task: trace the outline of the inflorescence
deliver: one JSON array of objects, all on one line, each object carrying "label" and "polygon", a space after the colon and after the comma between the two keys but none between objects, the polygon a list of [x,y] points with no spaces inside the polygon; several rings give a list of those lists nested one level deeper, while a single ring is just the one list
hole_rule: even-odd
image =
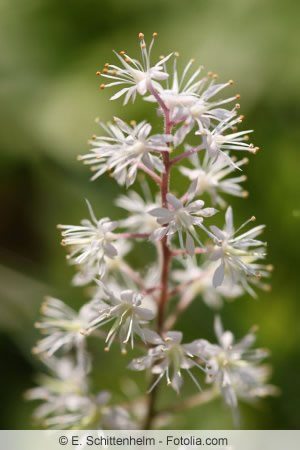
[{"label": "inflorescence", "polygon": [[[77,312],[58,299],[48,298],[42,306],[41,319],[36,325],[44,336],[33,350],[47,364],[50,375],[40,377],[40,386],[29,391],[26,397],[43,401],[34,416],[42,426],[57,428],[84,428],[91,427],[130,428],[151,427],[160,416],[153,406],[155,389],[164,379],[179,395],[186,373],[199,389],[211,388],[211,399],[220,394],[238,422],[238,400],[252,401],[276,392],[275,387],[268,384],[269,366],[259,364],[268,354],[264,349],[252,349],[255,339],[254,328],[238,342],[230,331],[224,331],[219,315],[215,319],[216,343],[211,343],[202,337],[185,344],[182,332],[173,330],[178,318],[194,300],[202,299],[207,306],[215,310],[220,308],[226,299],[230,301],[246,293],[256,297],[256,288],[269,289],[266,280],[273,267],[262,262],[266,255],[266,243],[259,239],[265,225],[251,226],[254,216],[235,229],[232,207],[227,205],[227,196],[245,198],[248,194],[241,185],[246,178],[241,169],[250,160],[243,153],[254,154],[259,150],[248,139],[253,130],[237,131],[244,118],[239,113],[239,94],[221,95],[228,90],[232,90],[233,80],[221,84],[216,74],[205,73],[202,65],[193,69],[195,61],[191,59],[181,71],[178,67],[178,54],[174,52],[160,57],[152,64],[152,49],[158,33],[154,33],[149,47],[140,32],[141,60],[132,58],[125,51],[115,52],[117,64],[107,64],[96,74],[103,78],[100,89],[117,88],[110,100],[123,99],[123,105],[140,97],[157,109],[158,118],[164,122],[164,130],[157,134],[146,120],[128,123],[117,117],[107,123],[97,121],[102,135],[92,137],[90,150],[77,158],[92,169],[93,181],[108,172],[121,186],[139,185],[136,191],[131,189],[117,199],[116,205],[127,212],[127,217],[119,221],[98,217],[88,202],[89,218],[81,221],[80,225],[60,225],[62,244],[68,251],[67,261],[77,268],[72,284],[79,286],[90,285],[91,299]],[[92,362],[85,342],[92,336],[103,340],[106,352],[117,340],[124,355],[135,346],[141,354],[129,363],[129,370],[150,372],[151,380],[145,397],[137,393],[120,407],[110,403],[110,394],[105,391],[91,395],[88,378]],[[127,256],[142,239],[157,249],[157,260],[140,269],[130,266]],[[176,186],[171,176],[179,172],[187,181]],[[223,228],[214,225],[215,216],[223,215],[225,210],[225,222]]]}]

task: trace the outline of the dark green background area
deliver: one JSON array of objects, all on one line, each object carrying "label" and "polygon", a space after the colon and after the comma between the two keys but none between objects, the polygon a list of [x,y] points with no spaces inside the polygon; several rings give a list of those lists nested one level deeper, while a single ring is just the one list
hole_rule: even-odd
[{"label": "dark green background area", "polygon": [[[251,194],[248,200],[232,199],[237,223],[255,214],[258,223],[268,224],[265,237],[269,244],[269,262],[275,266],[271,293],[260,293],[258,300],[244,297],[224,307],[221,314],[226,326],[241,336],[254,324],[259,325],[258,344],[271,350],[271,362],[274,367],[273,382],[281,388],[281,397],[264,401],[257,409],[242,405],[243,428],[274,429],[299,428],[300,357],[299,281],[300,169],[299,155],[300,71],[299,55],[300,33],[299,23],[300,3],[294,0],[184,0],[25,0],[0,0],[0,147],[1,175],[0,200],[1,210],[0,233],[0,336],[1,368],[0,376],[1,428],[30,428],[33,405],[23,402],[22,392],[34,384],[34,374],[41,368],[29,351],[39,335],[33,328],[43,296],[49,294],[56,295],[77,308],[84,300],[82,290],[69,287],[73,270],[65,264],[64,252],[60,246],[56,223],[76,223],[87,214],[84,198],[89,198],[98,216],[118,217],[118,210],[111,204],[121,190],[108,176],[90,184],[88,170],[76,161],[76,155],[86,151],[88,138],[96,131],[95,116],[105,120],[117,115],[127,120],[153,118],[151,106],[138,99],[135,105],[122,108],[120,101],[108,102],[110,92],[100,92],[95,72],[107,61],[113,61],[111,49],[126,50],[137,57],[138,51],[137,33],[143,31],[147,37],[154,31],[160,33],[155,50],[157,56],[177,49],[183,62],[193,57],[207,69],[218,73],[221,80],[235,79],[234,89],[241,94],[241,112],[247,116],[243,127],[255,129],[254,141],[261,149],[245,169],[248,179],[245,187]],[[112,389],[115,402],[120,398],[118,381],[133,378],[144,388],[143,376],[126,371],[127,360],[121,357],[117,348],[104,355],[100,343],[90,341],[95,363],[94,387]],[[176,428],[231,428],[230,414],[220,400],[181,416],[172,424]],[[185,333],[186,341],[200,337],[213,339],[212,327],[213,313],[198,298],[178,325]],[[139,248],[131,261],[136,265],[144,265],[145,253]],[[163,387],[164,401],[176,402],[176,395]],[[195,393],[192,384],[186,383],[182,395]]]}]

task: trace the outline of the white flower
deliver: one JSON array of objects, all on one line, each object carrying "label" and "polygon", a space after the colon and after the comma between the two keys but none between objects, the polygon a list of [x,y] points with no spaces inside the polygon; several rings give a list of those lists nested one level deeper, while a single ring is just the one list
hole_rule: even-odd
[{"label": "white flower", "polygon": [[[115,118],[115,123],[104,124],[100,123],[102,127],[107,132],[108,136],[95,137],[91,142],[92,150],[87,154],[77,158],[83,160],[85,164],[92,165],[92,169],[95,173],[91,180],[96,179],[104,173],[110,171],[119,184],[129,186],[134,183],[140,163],[152,170],[163,171],[163,166],[162,162],[159,158],[161,152],[169,152],[169,148],[167,144],[170,140],[170,136],[164,135],[155,135],[149,136],[152,126],[145,121],[130,126],[118,118]],[[151,155],[151,152],[157,153],[158,156]]]},{"label": "white flower", "polygon": [[[226,83],[222,83],[216,84],[216,75],[211,73],[204,77],[200,78],[203,66],[198,67],[195,71],[191,73],[191,68],[194,62],[192,58],[183,70],[181,77],[178,75],[177,64],[177,59],[175,56],[173,68],[172,84],[169,87],[169,80],[167,80],[167,86],[165,89],[160,85],[158,89],[161,97],[166,105],[171,111],[172,119],[176,121],[181,120],[192,120],[193,123],[198,122],[200,129],[204,125],[209,126],[211,119],[220,121],[225,119],[231,113],[227,110],[219,107],[220,106],[233,101],[239,99],[239,95],[232,96],[226,99],[214,100],[210,99],[227,87],[233,85],[232,79]],[[145,99],[151,101],[155,101],[155,97],[151,96]]]},{"label": "white flower", "polygon": [[185,122],[176,130],[174,138],[174,145],[177,146],[182,143],[189,132],[193,129],[195,125],[198,125],[198,130],[195,134],[206,134],[212,124],[212,121],[225,122],[235,117],[239,108],[239,104],[236,104],[235,107],[230,110],[222,108],[218,108],[218,106],[231,102],[237,99],[240,96],[235,96],[224,100],[214,101],[210,101],[210,99],[222,90],[232,84],[231,80],[227,83],[219,84],[215,84],[213,79],[207,88],[203,87],[205,86],[206,79],[203,79],[204,83],[199,86],[199,93],[194,102],[182,108],[180,115],[177,111],[177,121]]},{"label": "white flower", "polygon": [[100,301],[93,301],[86,304],[80,309],[78,313],[61,301],[52,297],[48,297],[42,305],[41,308],[42,317],[41,321],[34,324],[46,337],[39,341],[33,351],[47,357],[51,356],[57,351],[62,348],[67,351],[74,347],[83,351],[83,343],[84,337],[80,332],[93,318],[97,317],[100,305]]},{"label": "white flower", "polygon": [[222,230],[215,226],[211,226],[210,229],[219,240],[211,257],[214,261],[221,260],[220,264],[215,271],[213,278],[213,286],[218,287],[223,283],[225,270],[231,279],[233,284],[235,284],[240,281],[244,288],[246,283],[245,276],[260,277],[261,275],[258,270],[261,266],[257,266],[256,261],[265,257],[265,253],[264,248],[266,244],[264,242],[255,239],[264,229],[264,225],[257,226],[246,232],[237,236],[236,235],[244,226],[255,219],[253,216],[235,231],[234,231],[232,208],[228,207],[225,216],[225,228]]},{"label": "white flower", "polygon": [[182,333],[177,331],[171,331],[166,334],[164,341],[157,336],[157,341],[158,345],[148,350],[148,354],[146,356],[134,359],[128,367],[133,370],[140,371],[150,369],[153,374],[158,375],[157,378],[150,389],[150,391],[155,387],[164,376],[166,376],[168,386],[169,384],[178,394],[183,381],[181,371],[185,369],[200,390],[199,384],[190,370],[192,367],[200,367],[198,363],[194,360],[194,356],[199,354],[199,342],[189,344],[181,344],[182,338]]},{"label": "white flower", "polygon": [[158,203],[154,203],[151,199],[144,200],[137,192],[133,191],[129,191],[127,195],[123,195],[119,197],[116,201],[117,206],[124,209],[129,212],[129,216],[125,219],[119,221],[119,226],[125,228],[128,230],[143,233],[152,233],[158,226],[156,219],[150,215],[147,211],[154,208],[158,207]]},{"label": "white flower", "polygon": [[98,417],[98,409],[99,405],[88,395],[88,389],[86,377],[70,359],[66,358],[58,359],[53,358],[46,363],[51,372],[51,376],[43,375],[39,376],[40,386],[32,389],[26,392],[26,398],[29,400],[39,400],[43,403],[34,411],[34,417],[37,422],[46,428],[61,429],[75,428],[77,429],[86,428],[90,425],[94,424]]},{"label": "white flower", "polygon": [[143,326],[153,319],[155,315],[152,311],[142,306],[142,296],[130,290],[122,291],[118,297],[116,296],[103,285],[103,292],[106,296],[104,299],[106,303],[102,305],[98,315],[93,321],[92,319],[82,332],[88,334],[109,322],[114,321],[113,325],[107,335],[106,340],[107,345],[106,350],[109,350],[111,345],[118,334],[120,340],[122,353],[126,353],[125,345],[130,341],[132,349],[134,345],[134,335],[137,334],[145,343],[147,339],[147,331]]},{"label": "white flower", "polygon": [[[89,202],[87,202],[91,218],[91,220],[87,219],[81,221],[81,225],[58,225],[58,228],[62,230],[62,237],[63,235],[62,245],[66,246],[70,246],[70,254],[68,255],[68,259],[71,264],[79,265],[81,269],[84,265],[87,271],[97,274],[103,275],[105,270],[105,256],[109,258],[113,258],[117,255],[117,251],[111,242],[113,239],[112,231],[118,226],[117,222],[113,222],[108,218],[96,219],[95,215]],[[87,278],[83,272],[83,280]]]},{"label": "white flower", "polygon": [[[189,107],[197,102],[198,98],[198,92],[202,84],[206,82],[206,79],[198,79],[202,69],[201,65],[190,77],[188,74],[192,65],[195,60],[190,60],[186,66],[181,77],[179,79],[177,68],[177,58],[175,53],[172,82],[169,86],[169,79],[167,79],[167,86],[165,89],[160,85],[157,87],[160,95],[168,109],[171,111],[172,120],[184,120],[186,117],[184,108]],[[155,96],[151,95],[144,99],[151,102],[156,102]]]},{"label": "white flower", "polygon": [[136,97],[136,94],[145,95],[148,90],[148,84],[150,80],[156,89],[158,85],[157,81],[166,80],[169,76],[169,74],[163,71],[164,64],[172,55],[172,53],[166,57],[161,59],[153,66],[151,66],[150,57],[155,38],[158,34],[153,32],[153,38],[148,50],[144,38],[143,33],[139,33],[140,44],[142,56],[142,64],[137,60],[130,57],[123,51],[119,54],[114,52],[120,61],[122,65],[121,67],[110,64],[106,64],[102,72],[98,72],[98,74],[113,81],[106,85],[102,83],[101,88],[115,86],[129,85],[129,87],[124,87],[110,98],[113,100],[125,95],[124,102],[123,104],[126,105],[130,99],[134,102]]},{"label": "white flower", "polygon": [[[114,247],[117,253],[117,254],[114,258],[110,258],[106,256],[104,256],[105,271],[100,279],[104,279],[107,281],[111,276],[120,274],[124,273],[122,271],[124,264],[124,257],[131,251],[132,247],[131,243],[126,240],[120,238],[114,242]],[[88,266],[84,264],[78,268],[78,271],[75,275],[72,280],[72,284],[76,286],[81,286],[89,283],[95,279],[98,275],[98,271],[97,266]]]},{"label": "white flower", "polygon": [[[199,130],[202,130],[209,127],[212,119],[219,122],[228,119],[239,108],[239,104],[232,110],[228,110],[220,107],[220,106],[234,101],[239,99],[239,95],[232,96],[226,99],[214,100],[211,99],[224,89],[233,84],[232,79],[225,83],[216,84],[214,76],[207,86],[203,83],[201,83],[198,93],[198,100],[188,109],[186,121],[198,124]],[[207,81],[207,78],[202,81]]]},{"label": "white flower", "polygon": [[227,161],[227,163],[237,169],[241,170],[238,165],[234,163],[234,162],[226,152],[230,150],[247,151],[255,154],[258,150],[258,147],[254,147],[253,144],[248,144],[245,142],[248,138],[248,133],[251,133],[253,130],[242,131],[225,134],[227,130],[234,128],[237,124],[242,122],[243,116],[236,118],[234,112],[233,114],[221,122],[211,131],[207,129],[200,130],[195,133],[202,136],[203,144],[210,157],[216,159],[220,156]]},{"label": "white flower", "polygon": [[225,277],[223,284],[217,288],[214,288],[212,284],[212,280],[216,267],[216,262],[209,262],[205,263],[201,266],[199,266],[195,258],[187,258],[189,259],[180,260],[181,265],[183,265],[183,269],[173,271],[173,279],[183,285],[182,295],[186,303],[189,304],[195,297],[200,296],[205,304],[211,308],[218,309],[222,307],[224,299],[231,301],[243,294],[243,290],[241,286],[237,285],[233,285],[228,277]]},{"label": "white flower", "polygon": [[67,358],[57,359],[53,357],[45,362],[50,372],[50,375],[40,375],[38,379],[39,386],[29,390],[25,394],[26,400],[38,400],[42,402],[36,409],[34,413],[34,418],[39,425],[46,428],[57,429],[98,429],[101,427],[111,429],[135,429],[136,427],[126,410],[118,406],[109,406],[108,403],[111,398],[111,394],[107,391],[101,391],[95,394],[89,394],[88,385],[88,381],[86,375],[71,359]]},{"label": "white flower", "polygon": [[[215,205],[220,205],[221,207],[225,207],[226,203],[221,196],[220,193],[224,193],[239,197],[246,197],[248,193],[242,189],[239,183],[246,180],[246,176],[244,175],[233,177],[226,177],[234,171],[233,165],[228,165],[227,160],[219,157],[217,160],[210,158],[208,153],[206,152],[201,164],[197,153],[190,159],[194,166],[193,170],[182,165],[179,170],[191,180],[197,180],[196,195],[203,195],[206,191],[209,195],[214,206]],[[239,167],[249,162],[248,159],[244,158],[235,164]]]},{"label": "white flower", "polygon": [[[177,123],[184,122],[182,126],[178,128],[175,134],[175,147],[182,143],[187,134],[191,131],[196,123],[199,129],[209,128],[212,120],[220,122],[236,113],[236,110],[240,107],[238,105],[232,110],[223,109],[223,105],[239,99],[239,94],[225,99],[212,99],[218,94],[227,87],[232,85],[234,81],[230,80],[226,83],[216,83],[217,76],[209,72],[207,77],[200,77],[203,67],[201,66],[193,72],[190,71],[194,60],[190,60],[184,69],[180,78],[177,69],[177,57],[174,60],[172,83],[169,87],[169,80],[167,80],[167,86],[165,89],[160,85],[158,89],[160,96],[170,111],[173,122]],[[155,97],[151,95],[144,100],[155,102]]]},{"label": "white flower", "polygon": [[258,363],[268,355],[267,351],[263,349],[259,349],[251,350],[250,348],[253,344],[255,340],[255,335],[252,331],[241,340],[235,343],[233,334],[229,331],[224,331],[219,317],[215,318],[215,330],[218,341],[216,345],[207,343],[206,347],[201,341],[201,352],[207,361],[206,365],[207,383],[215,383],[219,388],[227,405],[233,409],[235,414],[238,402],[238,396],[249,399],[270,394],[272,390],[263,384],[266,379],[266,374],[265,369],[258,366]]},{"label": "white flower", "polygon": [[186,234],[186,249],[189,254],[193,256],[195,248],[194,241],[195,239],[202,247],[202,244],[195,230],[195,225],[206,231],[210,235],[212,235],[203,224],[203,217],[209,217],[213,215],[217,212],[214,208],[203,208],[204,204],[204,200],[198,200],[191,202],[194,196],[195,190],[195,183],[193,183],[187,196],[187,200],[185,203],[178,199],[171,193],[166,194],[169,208],[156,208],[149,211],[150,215],[157,217],[157,222],[163,226],[152,233],[151,239],[155,240],[162,239],[165,235],[170,236],[176,233],[179,235],[180,246],[184,251],[183,232]]}]

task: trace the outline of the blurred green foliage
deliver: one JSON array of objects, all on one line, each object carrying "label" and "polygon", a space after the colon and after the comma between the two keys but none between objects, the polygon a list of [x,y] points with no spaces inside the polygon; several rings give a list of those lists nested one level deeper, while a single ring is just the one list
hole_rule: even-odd
[{"label": "blurred green foliage", "polygon": [[[85,197],[90,199],[98,215],[118,217],[112,202],[121,189],[110,179],[105,177],[91,185],[88,170],[76,162],[76,156],[87,148],[86,139],[97,130],[93,119],[98,116],[105,120],[116,114],[126,119],[153,117],[150,107],[139,99],[135,105],[122,108],[120,102],[108,102],[109,93],[99,91],[95,72],[108,60],[112,60],[111,49],[126,49],[131,55],[138,52],[137,33],[143,31],[147,37],[155,30],[160,34],[155,49],[157,56],[176,49],[181,54],[183,62],[193,56],[209,70],[217,72],[222,80],[233,78],[237,81],[235,87],[241,94],[242,113],[246,114],[245,127],[255,129],[255,144],[263,148],[247,167],[249,199],[232,201],[239,221],[255,213],[259,223],[267,223],[266,239],[269,243],[269,261],[275,264],[272,293],[261,293],[258,301],[246,297],[224,307],[222,314],[225,323],[241,337],[253,323],[259,325],[259,344],[271,348],[274,371],[273,382],[283,390],[280,397],[266,401],[258,408],[242,407],[245,428],[282,429],[299,427],[300,360],[299,355],[300,326],[299,311],[299,273],[300,177],[299,142],[300,92],[299,85],[300,3],[293,0],[225,0],[84,0],[0,0],[0,94],[1,199],[0,331],[1,371],[0,375],[1,411],[1,428],[31,428],[30,415],[33,406],[22,401],[22,391],[32,385],[38,364],[31,355],[30,349],[38,337],[32,326],[37,316],[40,302],[45,294],[54,294],[76,306],[82,302],[82,290],[69,287],[72,269],[65,264],[64,252],[60,248],[56,223],[76,223],[86,215]],[[119,356],[118,350],[104,355],[97,343],[93,343],[97,374],[94,384],[111,389],[119,399],[118,379],[131,376],[126,370],[126,361]],[[230,414],[219,400],[178,418],[174,428],[231,428]],[[178,324],[186,333],[186,340],[200,336],[213,338],[211,328],[213,313],[198,299]],[[141,265],[144,255],[140,250],[135,257],[135,263]],[[175,401],[175,396],[166,390],[166,400]],[[193,387],[187,384],[185,393],[193,393]],[[136,375],[139,385],[143,387],[143,377]]]}]

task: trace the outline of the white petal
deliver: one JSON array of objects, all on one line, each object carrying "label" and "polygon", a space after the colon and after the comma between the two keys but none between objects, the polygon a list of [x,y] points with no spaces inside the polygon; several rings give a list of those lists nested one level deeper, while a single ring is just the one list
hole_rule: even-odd
[{"label": "white petal", "polygon": [[145,337],[146,342],[157,345],[162,344],[163,344],[163,342],[160,336],[155,332],[154,331],[147,328],[145,329],[143,329],[144,339]]},{"label": "white petal", "polygon": [[167,337],[171,339],[173,341],[179,344],[181,343],[183,335],[182,332],[176,331],[171,331],[167,333]]},{"label": "white petal", "polygon": [[138,307],[135,310],[137,315],[138,315],[140,319],[145,320],[151,320],[155,317],[155,313],[149,309]]},{"label": "white petal", "polygon": [[150,237],[150,240],[157,241],[155,240],[160,240],[165,236],[168,231],[168,228],[166,227],[163,227],[159,228],[152,233]]},{"label": "white petal", "polygon": [[225,215],[225,221],[226,225],[225,228],[226,232],[230,235],[232,234],[234,230],[233,229],[233,214],[232,209],[233,208],[229,207],[228,208]]},{"label": "white petal", "polygon": [[217,209],[209,207],[210,208],[205,208],[202,210],[201,211],[201,215],[204,217],[210,217],[216,214],[218,211]]},{"label": "white petal", "polygon": [[193,256],[195,251],[195,248],[194,241],[190,234],[188,233],[187,232],[186,241],[186,248],[189,255]]},{"label": "white petal", "polygon": [[224,279],[225,269],[225,265],[223,260],[220,265],[215,271],[213,277],[213,284],[214,288],[216,288],[221,285]]},{"label": "white petal", "polygon": [[216,226],[212,225],[211,227],[210,225],[210,229],[215,236],[222,241],[224,240],[226,236],[225,235],[223,231],[221,230]]},{"label": "white petal", "polygon": [[167,200],[169,204],[172,204],[170,205],[174,207],[173,208],[177,210],[178,209],[182,208],[182,204],[181,201],[176,198],[173,194],[169,193],[167,195]]},{"label": "white petal", "polygon": [[107,242],[104,246],[105,255],[111,258],[114,258],[118,253],[116,249],[112,244],[108,243]]},{"label": "white petal", "polygon": [[110,96],[110,100],[115,100],[119,98],[127,92],[130,88],[123,88],[111,97]]},{"label": "white petal", "polygon": [[229,331],[225,331],[222,336],[221,339],[221,343],[223,347],[223,348],[227,349],[233,344],[234,338],[233,333]]},{"label": "white petal", "polygon": [[170,220],[173,218],[173,215],[168,209],[164,208],[155,208],[149,211],[148,210],[148,214],[152,215],[152,216],[165,219]]}]

